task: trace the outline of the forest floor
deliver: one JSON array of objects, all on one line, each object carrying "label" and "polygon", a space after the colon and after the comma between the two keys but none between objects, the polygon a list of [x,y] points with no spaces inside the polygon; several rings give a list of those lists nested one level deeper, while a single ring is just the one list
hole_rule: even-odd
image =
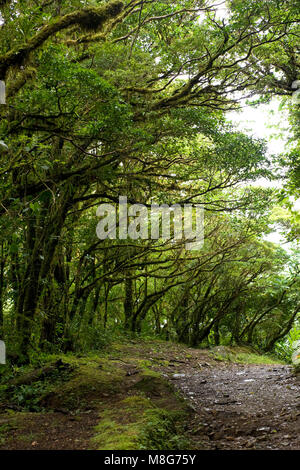
[{"label": "forest floor", "polygon": [[0,449],[92,449],[115,450],[147,449],[151,450],[214,449],[300,449],[300,380],[293,372],[292,368],[269,356],[261,356],[246,348],[219,347],[209,350],[200,350],[161,341],[137,341],[113,343],[103,351],[85,356],[52,356],[41,367],[20,369],[2,375],[0,390]]}]

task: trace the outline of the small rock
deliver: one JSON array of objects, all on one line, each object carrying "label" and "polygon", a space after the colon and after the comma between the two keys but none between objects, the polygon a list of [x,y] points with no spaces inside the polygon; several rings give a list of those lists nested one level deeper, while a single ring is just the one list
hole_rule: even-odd
[{"label": "small rock", "polygon": [[69,410],[65,408],[56,408],[54,411],[64,414],[69,414]]},{"label": "small rock", "polygon": [[139,373],[139,371],[137,370],[133,370],[131,371],[127,371],[126,376],[131,376]]},{"label": "small rock", "polygon": [[271,428],[269,427],[260,427],[262,428],[258,428],[256,431],[256,432],[261,433],[265,433],[270,432]]},{"label": "small rock", "polygon": [[245,447],[248,448],[252,448],[254,446],[255,442],[254,440],[254,442],[250,442],[246,443]]}]

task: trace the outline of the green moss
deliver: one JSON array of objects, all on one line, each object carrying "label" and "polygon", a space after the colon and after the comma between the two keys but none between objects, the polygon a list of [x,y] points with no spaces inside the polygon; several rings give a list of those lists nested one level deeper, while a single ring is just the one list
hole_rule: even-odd
[{"label": "green moss", "polygon": [[183,450],[189,448],[189,441],[184,430],[184,424],[187,418],[187,414],[185,410],[173,411],[161,409],[155,409],[153,410],[146,410],[145,415],[146,421],[139,438],[140,449],[151,450]]},{"label": "green moss", "polygon": [[139,436],[143,427],[145,411],[153,406],[150,400],[140,396],[135,395],[127,398],[117,403],[113,409],[105,409],[101,415],[101,422],[95,427],[96,434],[91,443],[101,450],[130,450],[137,449]]},{"label": "green moss", "polygon": [[101,415],[101,422],[95,427],[96,434],[91,442],[93,446],[100,450],[125,450],[148,449],[183,449],[187,444],[187,440],[184,435],[182,423],[186,422],[187,412],[183,407],[179,412],[171,412],[168,410],[157,407],[150,399],[137,395],[133,395],[115,404],[114,408],[109,409],[105,409]]},{"label": "green moss", "polygon": [[153,395],[158,397],[159,396],[164,396],[170,394],[172,390],[172,386],[165,380],[160,377],[158,372],[156,376],[144,374],[140,380],[133,386],[133,388],[151,396]]},{"label": "green moss", "polygon": [[217,347],[210,353],[214,360],[219,361],[227,361],[236,363],[251,364],[284,364],[284,362],[278,359],[268,355],[264,355],[254,352],[251,348],[243,347],[235,347],[221,346]]},{"label": "green moss", "polygon": [[[36,411],[49,410],[59,408],[65,408],[71,410],[85,409],[95,405],[99,402],[103,394],[113,395],[119,392],[122,388],[124,377],[126,372],[122,366],[120,361],[111,361],[107,358],[94,355],[82,357],[74,357],[64,355],[60,357],[65,365],[71,365],[65,370],[51,369],[51,374],[44,376],[37,373],[40,369],[28,368],[22,370],[5,385],[0,385],[0,397],[7,407],[11,405],[18,407],[19,410]],[[41,370],[46,370],[50,362],[46,362]],[[59,358],[51,356],[53,367],[53,360]]]},{"label": "green moss", "polygon": [[142,359],[144,360],[137,360],[138,365],[142,368],[147,369],[152,366],[152,362],[150,360],[146,360]]},{"label": "green moss", "polygon": [[144,360],[136,359],[135,361],[138,365],[139,368],[142,369],[143,373],[143,375],[146,375],[152,377],[159,377],[162,375],[153,369],[153,363],[149,360]]},{"label": "green moss", "polygon": [[53,408],[62,407],[70,409],[83,409],[99,403],[103,394],[113,395],[117,393],[122,389],[122,385],[125,375],[125,371],[115,363],[104,358],[99,358],[95,359],[89,358],[81,358],[76,360],[77,370],[73,378],[66,383],[56,389],[52,390],[47,400],[47,407]]}]

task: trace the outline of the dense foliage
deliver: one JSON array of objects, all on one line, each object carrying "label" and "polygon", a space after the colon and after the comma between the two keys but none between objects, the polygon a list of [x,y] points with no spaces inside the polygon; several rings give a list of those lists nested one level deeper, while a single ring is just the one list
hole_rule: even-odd
[{"label": "dense foliage", "polygon": [[[227,2],[227,16],[222,20],[219,6],[207,0],[158,0],[64,1],[7,0],[0,3],[2,22],[0,29],[0,79],[6,83],[6,104],[0,105],[1,172],[0,237],[0,331],[7,343],[11,359],[23,362],[41,350],[81,350],[100,347],[116,328],[138,333],[153,334],[191,344],[248,343],[269,351],[290,332],[300,309],[298,256],[264,240],[264,235],[271,230],[279,203],[288,211],[287,221],[276,217],[292,239],[297,238],[297,220],[286,204],[288,194],[299,192],[299,127],[299,105],[291,102],[294,81],[299,78],[299,14],[297,1],[235,0]],[[199,203],[205,208],[205,243],[200,251],[186,251],[182,240],[99,240],[96,235],[96,208],[103,202],[118,204],[119,195],[126,195],[129,202],[168,204]],[[290,111],[295,143],[287,155],[281,155],[276,164],[267,153],[265,142],[240,132],[226,118],[226,111],[239,108],[240,99],[252,97],[259,101],[266,101],[281,95]],[[274,166],[280,167],[288,181],[284,193],[252,185],[259,177],[274,178]]]}]

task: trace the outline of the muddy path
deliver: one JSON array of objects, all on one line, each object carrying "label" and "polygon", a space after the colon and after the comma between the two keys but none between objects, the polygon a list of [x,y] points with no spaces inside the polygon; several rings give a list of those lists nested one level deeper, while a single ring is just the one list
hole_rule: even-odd
[{"label": "muddy path", "polygon": [[194,421],[191,425],[194,434],[195,444],[211,450],[224,449],[232,450],[251,449],[273,449],[300,450],[300,380],[293,375],[290,367],[283,365],[249,365],[221,363],[210,368],[209,364],[198,373],[192,368],[185,368],[181,374],[174,374],[171,378],[172,382],[190,402],[196,413]]}]

